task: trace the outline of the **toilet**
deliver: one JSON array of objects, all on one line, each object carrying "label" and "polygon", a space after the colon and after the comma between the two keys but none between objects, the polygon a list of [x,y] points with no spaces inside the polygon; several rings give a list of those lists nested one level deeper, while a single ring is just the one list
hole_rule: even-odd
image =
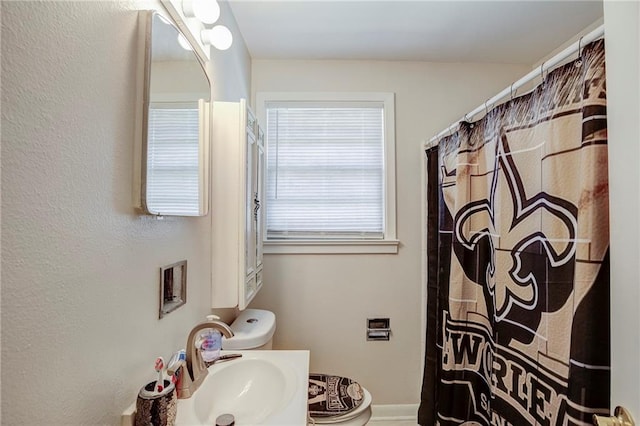
[{"label": "toilet", "polygon": [[[229,339],[223,338],[222,343],[222,349],[227,350],[271,350],[273,337],[276,327],[275,313],[269,311],[254,309],[246,309],[238,316],[230,326],[235,336]],[[371,417],[371,408],[372,396],[364,387],[359,386],[363,395],[362,402],[354,409],[342,414],[310,417],[309,425],[365,426]],[[316,380],[318,375],[310,374],[310,380]],[[346,381],[351,381],[347,378],[340,378]]]}]

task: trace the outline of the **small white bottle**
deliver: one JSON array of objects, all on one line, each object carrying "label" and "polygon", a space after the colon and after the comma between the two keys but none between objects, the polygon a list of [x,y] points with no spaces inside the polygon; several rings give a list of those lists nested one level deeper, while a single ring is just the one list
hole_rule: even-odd
[{"label": "small white bottle", "polygon": [[[222,334],[216,329],[212,328],[210,329],[206,329],[200,336],[199,343],[200,341],[200,348],[202,357],[205,362],[211,362],[220,357],[221,344]],[[208,321],[219,319],[219,317],[212,315],[208,315],[207,318]]]}]

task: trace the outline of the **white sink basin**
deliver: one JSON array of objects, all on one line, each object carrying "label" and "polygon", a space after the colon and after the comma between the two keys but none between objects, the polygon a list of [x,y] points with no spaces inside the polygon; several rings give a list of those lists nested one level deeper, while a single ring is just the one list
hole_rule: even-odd
[{"label": "white sink basin", "polygon": [[236,426],[255,425],[290,426],[303,426],[307,424],[307,396],[309,355],[308,351],[222,351],[222,353],[242,353],[241,358],[220,362],[209,367],[209,375],[191,398],[178,401],[176,426],[214,425],[217,417],[222,414],[233,414]]}]

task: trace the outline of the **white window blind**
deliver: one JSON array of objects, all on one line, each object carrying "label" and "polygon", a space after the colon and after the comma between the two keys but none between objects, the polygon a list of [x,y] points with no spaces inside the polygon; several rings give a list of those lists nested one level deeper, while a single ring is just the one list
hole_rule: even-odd
[{"label": "white window blind", "polygon": [[199,145],[199,111],[197,106],[182,107],[174,105],[154,104],[149,110],[148,159],[147,169],[146,198],[149,209],[164,214],[199,215],[199,159],[198,155]]},{"label": "white window blind", "polygon": [[266,227],[268,240],[289,239],[382,239],[384,235],[384,181],[384,102],[343,102],[337,103],[267,102],[267,186]]}]

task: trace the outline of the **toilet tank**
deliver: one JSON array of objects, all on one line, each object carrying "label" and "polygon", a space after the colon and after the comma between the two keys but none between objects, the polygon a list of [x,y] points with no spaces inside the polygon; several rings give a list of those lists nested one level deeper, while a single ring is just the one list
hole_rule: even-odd
[{"label": "toilet tank", "polygon": [[234,336],[228,339],[223,337],[222,342],[222,349],[227,350],[247,350],[251,349],[268,350],[272,349],[272,339],[276,328],[275,315],[272,311],[253,309],[246,309],[236,318],[230,326],[231,330],[234,332]]}]

